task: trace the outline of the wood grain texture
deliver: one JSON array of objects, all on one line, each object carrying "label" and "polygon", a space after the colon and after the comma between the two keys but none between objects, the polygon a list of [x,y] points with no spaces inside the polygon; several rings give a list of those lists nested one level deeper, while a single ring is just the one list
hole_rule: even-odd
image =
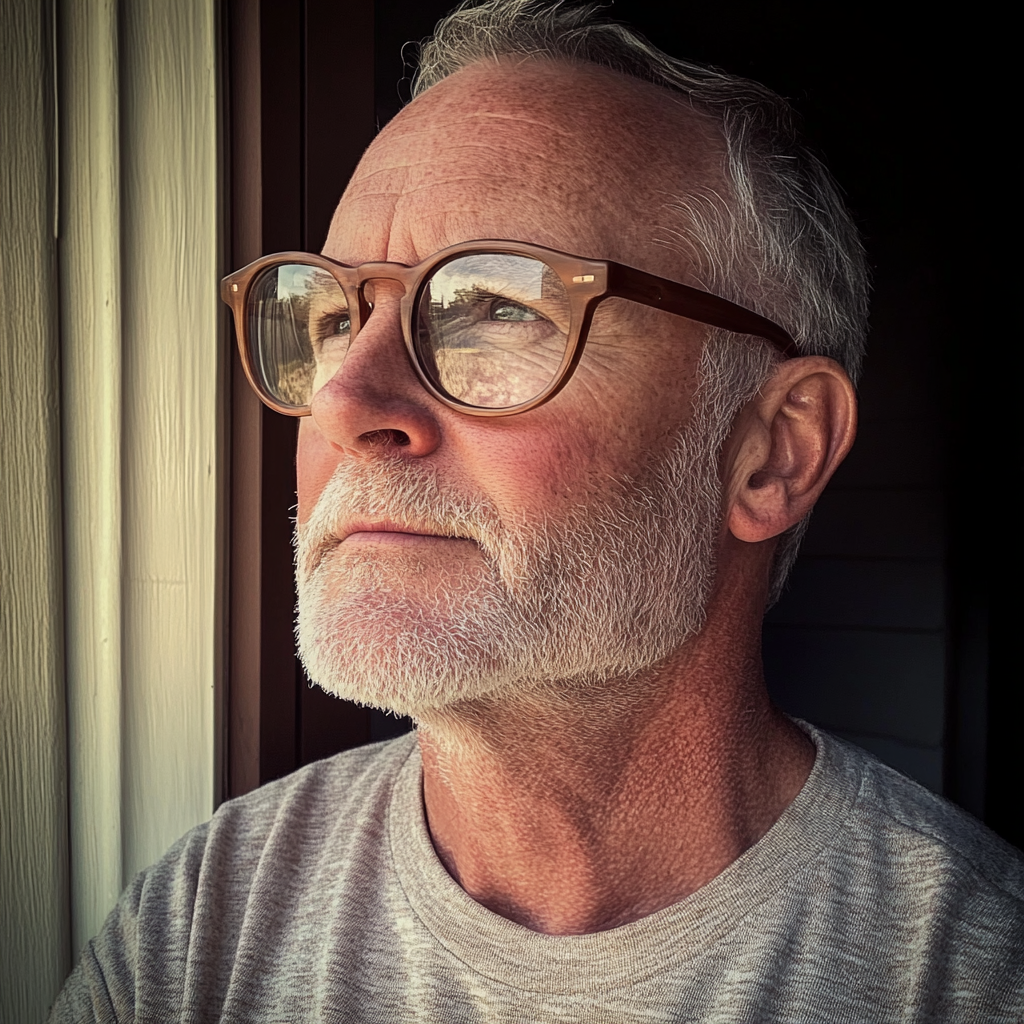
[{"label": "wood grain texture", "polygon": [[33,0],[0,0],[0,319],[0,379],[4,383],[0,419],[0,845],[0,1019],[13,1022],[41,1020],[69,964],[64,698],[62,677],[61,542],[59,466],[59,394],[54,223],[54,105],[52,31],[48,7]]},{"label": "wood grain texture", "polygon": [[122,786],[121,461],[121,276],[117,5],[111,0],[64,0],[59,10],[61,122],[61,229],[60,248],[67,701],[68,705],[72,947],[75,955],[98,930],[122,888],[121,790]]},{"label": "wood grain texture", "polygon": [[218,406],[223,375],[217,285],[219,275],[215,5],[209,0],[121,4],[113,0],[60,0],[59,27],[61,118],[61,293],[70,797],[73,953],[95,934],[127,881],[213,809],[213,707],[217,662],[218,523]]},{"label": "wood grain texture", "polygon": [[213,0],[139,0],[121,7],[120,67],[122,240],[122,659],[123,695],[122,882],[159,857],[181,833],[213,813],[213,712],[216,657],[217,421],[220,375],[215,14]]}]

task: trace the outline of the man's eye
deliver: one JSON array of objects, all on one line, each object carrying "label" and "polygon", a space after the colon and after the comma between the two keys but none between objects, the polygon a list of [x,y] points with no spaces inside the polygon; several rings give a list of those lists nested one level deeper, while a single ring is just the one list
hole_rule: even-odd
[{"label": "man's eye", "polygon": [[337,314],[321,316],[317,325],[317,334],[320,338],[325,339],[339,335],[348,335],[350,331],[350,317],[348,313],[337,313]]},{"label": "man's eye", "polygon": [[512,322],[538,321],[544,318],[534,310],[517,302],[505,299],[496,299],[491,305],[488,318],[495,321]]}]

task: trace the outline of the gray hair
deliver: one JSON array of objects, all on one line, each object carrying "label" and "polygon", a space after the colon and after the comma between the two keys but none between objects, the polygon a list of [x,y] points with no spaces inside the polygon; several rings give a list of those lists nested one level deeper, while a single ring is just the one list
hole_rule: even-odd
[{"label": "gray hair", "polygon": [[[533,0],[465,0],[436,26],[434,35],[422,45],[412,91],[414,97],[460,69],[476,62],[510,56],[543,57],[597,65],[684,94],[692,108],[714,122],[726,143],[726,175],[732,191],[726,198],[705,184],[677,195],[668,207],[686,225],[684,230],[660,224],[657,241],[692,258],[694,276],[703,288],[755,310],[788,328],[802,354],[831,356],[857,381],[862,361],[867,317],[868,273],[858,233],[830,174],[798,135],[791,105],[761,84],[668,56],[631,29],[598,16],[599,5]],[[703,357],[700,395],[717,446],[724,441],[735,415],[762,387],[778,361],[765,343],[711,329]],[[806,519],[782,536],[772,569],[768,600],[779,598],[807,524]]]}]

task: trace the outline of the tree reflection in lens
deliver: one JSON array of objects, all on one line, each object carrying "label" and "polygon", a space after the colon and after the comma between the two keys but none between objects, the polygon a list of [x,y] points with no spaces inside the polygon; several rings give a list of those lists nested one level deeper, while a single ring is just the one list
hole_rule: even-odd
[{"label": "tree reflection in lens", "polygon": [[256,343],[256,370],[268,392],[280,403],[297,407],[307,406],[318,388],[331,378],[341,364],[348,346],[349,322],[344,292],[330,273],[320,268],[297,264],[284,264],[265,271],[254,281],[249,297],[250,332]]},{"label": "tree reflection in lens", "polygon": [[418,314],[419,346],[428,368],[441,388],[456,399],[482,408],[503,408],[527,402],[546,389],[556,375],[565,352],[569,330],[569,300],[561,281],[544,262],[527,257],[504,254],[476,254],[455,259],[436,270],[422,291]]}]

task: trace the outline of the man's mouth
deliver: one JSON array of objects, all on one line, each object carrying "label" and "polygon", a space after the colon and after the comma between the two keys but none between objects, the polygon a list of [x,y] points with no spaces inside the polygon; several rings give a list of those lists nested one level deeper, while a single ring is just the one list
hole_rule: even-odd
[{"label": "man's mouth", "polygon": [[448,541],[464,541],[468,538],[437,533],[414,525],[387,521],[360,521],[347,524],[339,534],[342,544],[380,544],[403,545]]}]

